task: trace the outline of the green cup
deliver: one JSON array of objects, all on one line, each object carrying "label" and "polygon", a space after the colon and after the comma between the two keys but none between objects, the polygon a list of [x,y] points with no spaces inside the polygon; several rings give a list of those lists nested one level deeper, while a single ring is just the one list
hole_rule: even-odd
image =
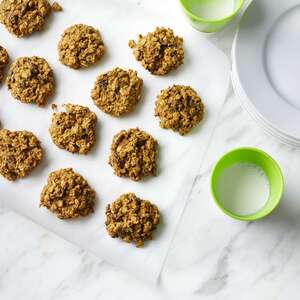
[{"label": "green cup", "polygon": [[236,0],[232,3],[233,7],[231,11],[226,15],[221,18],[215,18],[205,17],[207,14],[207,7],[210,7],[214,9],[222,10],[223,5],[225,0],[180,0],[180,3],[187,18],[191,25],[196,29],[202,32],[209,33],[214,33],[219,31],[235,18],[235,17],[243,6],[244,0]]},{"label": "green cup", "polygon": [[[244,221],[252,221],[260,219],[271,213],[278,205],[282,196],[284,188],[284,181],[281,169],[275,160],[266,153],[256,148],[250,148],[246,147],[244,148],[237,148],[227,153],[218,160],[212,172],[211,179],[211,193],[216,204],[224,213],[233,218]],[[254,214],[244,216],[237,215],[225,208],[217,195],[217,182],[218,176],[227,168],[237,163],[250,163],[258,166],[264,171],[269,183],[269,197],[263,208]]]}]

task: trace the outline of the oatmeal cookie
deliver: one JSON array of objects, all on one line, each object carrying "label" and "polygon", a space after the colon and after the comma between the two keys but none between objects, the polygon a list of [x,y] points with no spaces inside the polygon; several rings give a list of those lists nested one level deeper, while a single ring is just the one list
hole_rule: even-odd
[{"label": "oatmeal cookie", "polygon": [[139,181],[144,177],[156,174],[157,141],[147,133],[136,128],[136,129],[123,130],[114,136],[111,148],[111,153],[109,159],[109,163],[112,167],[116,175],[122,177],[128,177],[135,181]]},{"label": "oatmeal cookie", "polygon": [[8,53],[4,47],[0,46],[0,83],[2,82],[4,75],[4,69],[8,63],[9,61],[9,57]]},{"label": "oatmeal cookie", "polygon": [[116,200],[106,207],[106,221],[105,223],[108,234],[113,238],[119,238],[128,243],[134,242],[137,247],[142,247],[145,241],[152,239],[152,235],[160,220],[160,213],[157,206],[146,200],[139,199],[134,193],[128,193],[122,195]]},{"label": "oatmeal cookie", "polygon": [[40,106],[44,106],[49,96],[53,95],[54,89],[54,79],[53,72],[51,68],[45,59],[35,56],[31,57],[22,57],[17,59],[12,65],[9,71],[7,82],[8,88],[11,92],[12,96],[24,103],[34,103]]},{"label": "oatmeal cookie", "polygon": [[189,86],[178,85],[174,85],[166,89],[162,90],[157,98],[155,110],[155,116],[158,116],[160,119],[160,127],[167,129],[171,129],[174,131],[179,132],[182,136],[190,132],[192,128],[196,126],[203,118],[204,112],[204,106],[200,98],[194,89]]},{"label": "oatmeal cookie", "polygon": [[84,68],[94,64],[101,59],[104,54],[105,50],[104,44],[101,37],[100,32],[91,26],[86,25],[82,24],[76,24],[66,29],[63,33],[59,42],[58,47],[59,59],[61,63],[74,69]]},{"label": "oatmeal cookie", "polygon": [[0,7],[0,22],[4,24],[9,32],[14,33],[17,37],[21,37],[32,34],[34,32],[42,30],[44,26],[46,18],[49,14],[51,10],[51,6],[47,0],[2,0]]},{"label": "oatmeal cookie", "polygon": [[135,57],[142,65],[142,66],[153,74],[158,75],[163,75],[168,73],[172,70],[176,68],[184,62],[184,58],[183,39],[180,37],[174,35],[173,30],[167,28],[157,27],[155,31],[148,34],[144,36],[140,35],[138,41],[130,40],[129,43],[129,47],[133,49],[133,53]]},{"label": "oatmeal cookie", "polygon": [[96,195],[95,191],[91,188],[86,180],[82,176],[75,172],[71,167],[66,169],[60,169],[49,174],[47,183],[42,190],[40,200],[40,207],[45,207],[55,214],[61,219],[67,219],[76,218],[80,216],[86,216],[94,211],[94,208]]},{"label": "oatmeal cookie", "polygon": [[0,172],[2,176],[9,180],[13,181],[26,176],[40,163],[43,157],[43,151],[40,145],[39,141],[33,133],[26,131],[10,131],[6,129],[2,129],[0,132]]},{"label": "oatmeal cookie", "polygon": [[96,106],[106,113],[116,117],[120,116],[127,113],[131,112],[139,101],[141,97],[141,91],[143,83],[143,80],[137,76],[137,72],[132,70],[127,71],[120,68],[116,68],[112,70],[97,77],[94,87],[91,93],[91,97],[93,100]]},{"label": "oatmeal cookie", "polygon": [[97,118],[95,113],[89,110],[89,108],[84,106],[69,104],[62,105],[66,111],[53,114],[52,119],[51,125],[49,129],[50,134],[53,141],[59,148],[64,149],[72,153],[87,154],[95,143],[96,139],[96,134],[95,129]]}]

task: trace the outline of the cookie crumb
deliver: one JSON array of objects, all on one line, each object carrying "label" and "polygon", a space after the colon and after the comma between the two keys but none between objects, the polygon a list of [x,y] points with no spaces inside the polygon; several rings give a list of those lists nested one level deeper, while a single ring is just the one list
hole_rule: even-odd
[{"label": "cookie crumb", "polygon": [[109,163],[112,167],[116,175],[122,177],[128,177],[134,181],[138,181],[147,176],[156,175],[157,165],[156,166],[157,152],[157,141],[147,133],[136,128],[136,129],[123,130],[114,136],[111,148],[111,153],[109,159]]},{"label": "cookie crumb", "polygon": [[155,116],[159,117],[160,123],[161,128],[170,129],[174,131],[179,132],[182,136],[188,133],[203,119],[204,113],[204,106],[200,98],[195,90],[189,86],[178,85],[174,85],[168,88],[161,91],[157,98],[155,106]]},{"label": "cookie crumb", "polygon": [[51,103],[51,109],[53,110],[57,110],[58,106],[57,105],[53,103],[52,105]]},{"label": "cookie crumb", "polygon": [[86,216],[94,212],[96,193],[89,185],[87,181],[80,175],[78,173],[74,172],[72,168],[68,168],[64,169],[60,169],[49,174],[47,183],[42,190],[40,200],[40,207],[45,207],[61,219],[73,219],[82,216]]},{"label": "cookie crumb", "polygon": [[132,70],[127,71],[120,68],[114,68],[114,69],[101,75],[97,77],[94,87],[91,93],[91,97],[97,107],[101,109],[104,112],[113,116],[118,117],[127,113],[131,112],[139,101],[141,97],[141,91],[143,83],[143,80],[137,76],[137,72]]},{"label": "cookie crumb", "polygon": [[63,9],[61,5],[57,2],[53,2],[52,6],[51,7],[54,12],[61,12]]},{"label": "cookie crumb", "polygon": [[160,221],[160,212],[156,205],[153,204],[149,201],[140,199],[133,193],[122,194],[117,200],[106,206],[106,221],[105,223],[108,234],[113,238],[121,238],[124,242],[131,243],[131,242],[135,243],[136,247],[142,247],[145,241],[152,239],[153,233]]},{"label": "cookie crumb", "polygon": [[17,180],[26,176],[40,163],[43,157],[43,151],[37,138],[32,132],[26,131],[10,131],[6,129],[0,129],[0,172],[2,176],[11,181]]}]

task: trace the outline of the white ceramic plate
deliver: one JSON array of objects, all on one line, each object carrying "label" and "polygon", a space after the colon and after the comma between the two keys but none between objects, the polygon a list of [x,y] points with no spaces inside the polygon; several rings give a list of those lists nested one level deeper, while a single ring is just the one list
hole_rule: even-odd
[{"label": "white ceramic plate", "polygon": [[300,4],[298,0],[276,1],[276,6],[273,0],[256,1],[249,7],[242,20],[240,26],[234,45],[233,54],[233,61],[235,68],[236,76],[240,85],[249,101],[249,107],[252,107],[259,119],[263,121],[265,125],[276,134],[296,143],[300,141],[300,86],[299,82],[300,74],[300,39],[298,38],[300,29]]}]

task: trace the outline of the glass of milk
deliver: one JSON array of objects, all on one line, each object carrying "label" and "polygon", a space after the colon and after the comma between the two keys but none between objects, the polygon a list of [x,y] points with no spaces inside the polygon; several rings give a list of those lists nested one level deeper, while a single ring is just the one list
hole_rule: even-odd
[{"label": "glass of milk", "polygon": [[185,14],[193,27],[200,31],[210,33],[219,31],[221,29],[231,21],[235,17],[242,7],[244,0],[179,0]]},{"label": "glass of milk", "polygon": [[271,213],[279,203],[282,196],[284,183],[283,182],[283,176],[280,168],[276,161],[263,151],[255,148],[238,148],[227,153],[218,161],[212,173],[211,182],[211,189],[213,197],[218,207],[229,216],[239,220],[250,221],[259,219]]}]

